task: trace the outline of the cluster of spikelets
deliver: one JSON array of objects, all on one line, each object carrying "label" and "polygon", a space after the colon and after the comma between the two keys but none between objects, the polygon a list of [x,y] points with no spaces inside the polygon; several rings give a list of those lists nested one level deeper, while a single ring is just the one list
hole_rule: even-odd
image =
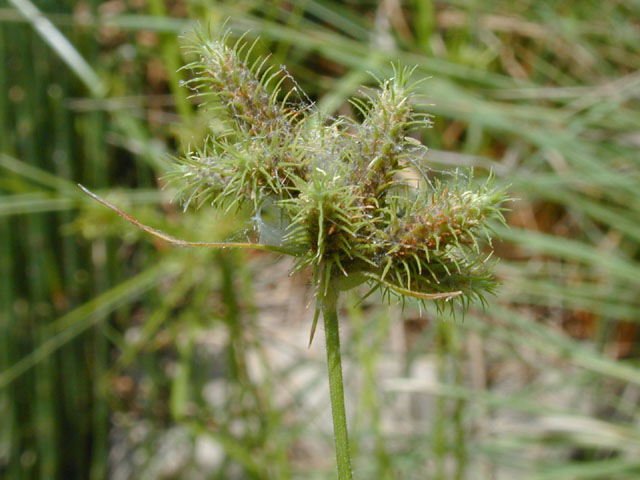
[{"label": "cluster of spikelets", "polygon": [[[242,38],[230,47],[228,33],[215,39],[201,30],[187,39],[187,51],[195,60],[186,67],[194,73],[188,85],[211,115],[213,132],[201,148],[195,148],[178,161],[172,176],[186,203],[210,203],[227,209],[247,202],[253,210],[258,230],[269,228],[280,232],[274,241],[282,250],[298,258],[298,267],[314,266],[319,289],[333,279],[346,288],[366,281],[384,291],[426,299],[458,298],[465,303],[491,290],[494,284],[477,238],[490,239],[486,223],[492,219],[503,220],[500,206],[505,194],[492,188],[490,179],[481,187],[473,186],[469,177],[452,171],[444,182],[424,174],[421,182],[409,183],[400,172],[410,168],[422,173],[426,148],[408,135],[413,130],[430,126],[429,116],[416,112],[413,86],[408,83],[411,70],[395,66],[393,77],[379,82],[378,88],[364,91],[363,98],[351,100],[360,119],[325,117],[304,95],[283,67],[265,67],[269,58],[251,60],[255,45],[245,44]],[[277,220],[267,226],[261,216],[264,209],[275,211]]]}]

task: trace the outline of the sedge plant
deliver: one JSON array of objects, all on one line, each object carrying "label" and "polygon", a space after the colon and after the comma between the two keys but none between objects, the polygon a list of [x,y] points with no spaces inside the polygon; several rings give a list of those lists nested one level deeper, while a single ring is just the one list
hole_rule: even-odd
[{"label": "sedge plant", "polygon": [[[500,204],[505,200],[504,192],[493,187],[491,177],[479,186],[472,182],[471,174],[454,171],[439,179],[431,175],[425,160],[426,148],[410,134],[431,124],[429,115],[418,111],[414,84],[410,84],[411,69],[395,65],[392,77],[379,81],[377,88],[363,90],[362,96],[351,101],[358,120],[345,116],[329,117],[317,109],[283,67],[268,66],[268,57],[251,60],[256,42],[249,44],[241,38],[231,45],[229,31],[217,37],[200,28],[185,38],[186,52],[194,60],[185,67],[193,73],[187,84],[212,122],[211,133],[202,144],[193,147],[177,161],[169,179],[186,206],[209,204],[229,211],[245,204],[252,212],[256,230],[263,242],[231,243],[188,242],[148,227],[83,187],[84,191],[143,230],[172,243],[186,246],[254,248],[293,256],[297,260],[295,270],[311,267],[317,304],[310,338],[311,342],[320,315],[324,321],[330,393],[339,480],[352,479],[352,474],[343,389],[338,312],[339,293],[365,283],[385,296],[434,301],[440,310],[458,301],[465,309],[474,299],[484,303],[484,296],[496,287],[484,245],[490,238],[489,220],[503,221]],[[407,180],[410,169],[422,177],[417,181]],[[265,211],[276,220],[264,221]]]}]

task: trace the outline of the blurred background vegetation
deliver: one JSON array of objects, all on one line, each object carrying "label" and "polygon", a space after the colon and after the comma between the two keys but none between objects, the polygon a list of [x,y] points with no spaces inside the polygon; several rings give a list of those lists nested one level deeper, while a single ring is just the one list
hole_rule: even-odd
[{"label": "blurred background vegetation", "polygon": [[206,208],[182,212],[162,186],[169,156],[202,137],[207,126],[181,86],[179,35],[199,20],[217,29],[226,18],[234,32],[261,37],[260,50],[273,52],[270,63],[285,66],[320,108],[331,113],[352,114],[345,101],[376,75],[389,75],[391,60],[417,66],[416,78],[430,77],[420,87],[435,117],[434,128],[422,133],[433,171],[472,167],[480,177],[491,170],[518,200],[510,204],[509,229],[495,227],[504,240],[495,244],[502,287],[484,311],[478,307],[453,322],[410,304],[385,306],[376,295],[359,304],[359,291],[344,299],[343,329],[348,405],[357,479],[640,479],[640,74],[640,3],[636,0],[583,1],[537,0],[224,1],[187,0],[2,0],[0,10],[0,477],[4,479],[334,479],[334,463],[322,341],[306,348],[311,319],[308,275],[288,276],[289,263],[270,254],[176,248],[150,238],[81,193],[75,184],[83,183],[147,223],[189,240],[246,239],[249,220],[241,215],[224,216]]}]

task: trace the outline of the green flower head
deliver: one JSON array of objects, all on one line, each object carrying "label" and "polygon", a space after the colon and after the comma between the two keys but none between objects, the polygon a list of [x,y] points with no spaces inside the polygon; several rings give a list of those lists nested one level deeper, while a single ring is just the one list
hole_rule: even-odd
[{"label": "green flower head", "polygon": [[[379,81],[378,88],[365,90],[363,96],[351,101],[361,121],[346,117],[325,117],[303,94],[284,68],[266,67],[269,58],[250,59],[256,43],[248,45],[241,39],[229,47],[230,31],[215,39],[201,29],[186,38],[186,51],[196,59],[187,66],[194,76],[187,84],[216,121],[226,124],[225,132],[210,135],[203,146],[186,153],[171,176],[186,202],[195,201],[228,208],[241,203],[251,204],[261,238],[268,238],[262,230],[270,229],[270,240],[298,259],[297,267],[314,266],[320,288],[337,275],[345,289],[364,281],[387,292],[427,299],[480,299],[495,286],[486,262],[488,255],[479,247],[479,237],[489,240],[488,220],[503,220],[500,205],[505,199],[504,193],[493,188],[491,178],[481,186],[474,186],[470,175],[455,171],[443,179],[435,179],[424,173],[419,183],[404,180],[403,170],[412,169],[423,173],[426,147],[409,135],[414,130],[430,127],[429,115],[416,111],[415,84],[408,83],[413,70],[394,65],[392,78]],[[261,220],[261,209],[275,209],[278,226]],[[281,233],[275,240],[273,231]]]}]

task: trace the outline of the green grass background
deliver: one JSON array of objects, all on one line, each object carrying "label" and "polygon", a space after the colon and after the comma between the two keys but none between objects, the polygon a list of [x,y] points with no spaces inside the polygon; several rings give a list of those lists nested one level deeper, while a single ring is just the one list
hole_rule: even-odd
[{"label": "green grass background", "polygon": [[[266,327],[260,272],[280,267],[273,255],[177,249],[149,238],[81,193],[76,182],[91,187],[144,222],[186,239],[211,241],[243,237],[247,218],[217,215],[209,209],[183,212],[161,188],[168,157],[202,136],[206,125],[183,89],[178,35],[198,21],[218,29],[226,18],[233,31],[261,37],[260,49],[273,52],[270,63],[285,66],[319,107],[331,113],[350,113],[345,101],[376,76],[389,75],[391,60],[417,66],[415,77],[430,77],[420,87],[435,115],[434,128],[423,133],[433,170],[473,167],[480,177],[491,169],[513,195],[508,229],[496,225],[497,276],[504,284],[485,310],[474,308],[462,320],[443,322],[430,309],[419,318],[417,306],[388,307],[374,296],[357,305],[357,293],[345,299],[343,311],[348,400],[357,479],[640,479],[640,373],[638,331],[640,304],[640,10],[639,1],[473,0],[296,1],[112,0],[2,0],[0,14],[0,479],[184,478],[251,479],[334,478],[330,431],[323,425],[328,406],[323,358],[305,350],[306,318],[285,319],[277,336]],[[292,361],[283,365],[272,360],[288,330]],[[400,349],[391,332],[401,332]],[[202,392],[217,391],[215,402]]]}]

